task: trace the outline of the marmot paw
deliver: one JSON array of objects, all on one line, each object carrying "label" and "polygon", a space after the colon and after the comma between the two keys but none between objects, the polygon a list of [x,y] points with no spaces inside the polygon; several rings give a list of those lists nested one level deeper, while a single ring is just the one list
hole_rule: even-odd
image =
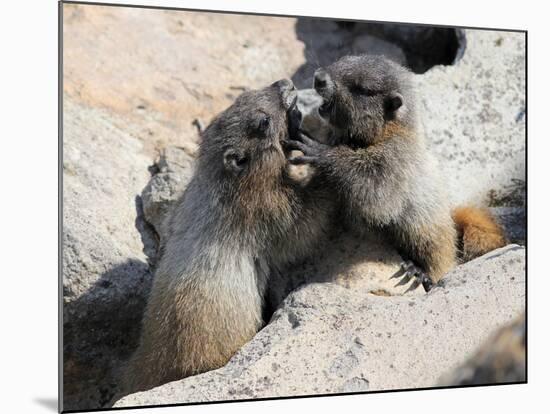
[{"label": "marmot paw", "polygon": [[407,284],[410,280],[414,278],[413,282],[405,292],[406,293],[413,290],[417,289],[421,283],[427,293],[432,288],[433,284],[431,279],[421,268],[416,265],[411,261],[405,261],[400,264],[400,269],[390,278],[396,278],[403,277],[395,286],[401,286]]},{"label": "marmot paw", "polygon": [[300,130],[296,136],[289,140],[284,142],[284,144],[287,150],[300,150],[305,155],[290,158],[289,161],[292,164],[319,164],[325,151],[329,150],[331,147],[325,144],[323,144],[307,136],[307,135],[304,131]]}]

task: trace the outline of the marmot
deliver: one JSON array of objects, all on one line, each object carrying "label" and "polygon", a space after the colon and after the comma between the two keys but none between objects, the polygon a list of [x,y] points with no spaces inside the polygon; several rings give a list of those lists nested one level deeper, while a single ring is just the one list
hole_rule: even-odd
[{"label": "marmot", "polygon": [[[349,218],[379,229],[393,239],[397,248],[406,260],[397,276],[404,276],[403,284],[416,277],[409,289],[415,289],[422,283],[426,291],[454,266],[460,254],[466,260],[507,244],[502,230],[486,210],[471,207],[452,210],[438,169],[417,127],[415,108],[415,94],[410,71],[383,56],[346,56],[326,68],[317,69],[314,76],[314,87],[323,100],[318,113],[332,125],[333,133],[329,145],[321,144],[300,132],[286,146],[303,151],[304,155],[291,159],[292,164],[313,164],[340,195]],[[463,246],[458,252],[457,245]]]},{"label": "marmot", "polygon": [[288,160],[281,143],[288,138],[296,103],[296,89],[290,80],[283,79],[264,89],[244,92],[231,106],[215,118],[203,133],[194,175],[166,222],[167,233],[144,315],[139,346],[127,364],[124,375],[124,392],[135,392],[223,366],[237,350],[253,337],[262,325],[262,307],[269,274],[294,261],[304,259],[328,230],[333,202],[313,179],[306,184],[288,178]]}]

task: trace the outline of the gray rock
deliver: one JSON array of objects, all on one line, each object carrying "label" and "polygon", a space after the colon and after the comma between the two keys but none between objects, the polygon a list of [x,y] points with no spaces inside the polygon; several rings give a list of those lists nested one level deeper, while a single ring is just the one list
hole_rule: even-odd
[{"label": "gray rock", "polygon": [[305,284],[318,283],[335,283],[351,289],[383,297],[398,296],[417,296],[423,294],[423,288],[407,292],[412,282],[402,285],[397,285],[400,279],[390,278],[399,271],[402,258],[380,234],[374,233],[366,233],[360,236],[353,234],[349,231],[345,230],[335,235],[317,248],[315,253],[303,263],[295,265],[285,271],[283,275],[273,275],[270,281],[269,293],[271,303],[276,306],[282,303],[289,293]]},{"label": "gray rock", "polygon": [[72,99],[64,97],[63,148],[63,301],[64,409],[96,408],[108,401],[115,391],[116,383],[113,370],[135,345],[141,314],[152,278],[142,249],[151,243],[151,236],[146,230],[147,226],[139,213],[140,202],[136,197],[150,178],[147,170],[150,160],[141,153],[142,145],[137,139],[115,125],[117,120],[112,114],[75,103]]},{"label": "gray rock", "polygon": [[234,14],[130,8],[116,8],[64,3],[63,7],[64,53],[63,85],[65,93],[91,106],[104,108],[121,116],[121,126],[142,141],[147,152],[153,157],[156,151],[169,145],[184,146],[192,150],[200,140],[194,121],[198,118],[206,125],[220,112],[230,105],[241,92],[249,88],[260,88],[295,72],[304,62],[304,46],[295,33],[296,19]]},{"label": "gray rock", "polygon": [[162,151],[158,161],[153,168],[156,172],[142,192],[143,209],[146,220],[154,227],[158,235],[162,238],[163,234],[162,223],[170,208],[184,190],[193,175],[194,157],[184,148],[169,146]]},{"label": "gray rock", "polygon": [[[421,94],[419,107],[426,135],[433,150],[439,157],[441,169],[448,178],[451,194],[455,204],[462,204],[471,202],[488,204],[492,201],[502,199],[517,187],[517,183],[525,182],[525,147],[526,143],[525,126],[525,34],[519,33],[473,30],[466,30],[467,46],[464,57],[453,66],[435,66],[424,74],[416,76],[417,88]],[[522,206],[520,189],[520,198],[516,197],[501,205]],[[500,206],[493,202],[492,206]]]},{"label": "gray rock", "polygon": [[[525,302],[525,249],[515,245],[510,245],[456,268],[448,274],[443,283],[428,294],[413,296],[380,296],[352,284],[348,287],[338,282],[310,283],[291,293],[275,313],[270,323],[234,356],[227,365],[217,370],[169,383],[151,390],[126,396],[116,403],[114,407],[306,395],[312,394],[396,389],[436,386],[440,377],[465,360],[485,339],[488,331],[513,319],[523,310]],[[358,274],[349,272],[351,279],[370,279],[373,273],[363,271]],[[380,267],[378,271],[385,273],[387,269]]]}]

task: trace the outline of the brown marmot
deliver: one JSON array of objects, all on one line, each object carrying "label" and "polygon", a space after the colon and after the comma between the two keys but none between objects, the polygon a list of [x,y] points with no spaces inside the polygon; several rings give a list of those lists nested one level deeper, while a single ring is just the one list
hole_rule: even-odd
[{"label": "brown marmot", "polygon": [[322,238],[331,222],[332,202],[316,180],[309,180],[307,185],[288,176],[288,161],[281,142],[288,139],[296,102],[296,91],[291,81],[281,80],[261,90],[245,92],[227,109],[214,119],[203,133],[194,176],[165,223],[167,232],[143,320],[139,346],[128,363],[124,373],[125,392],[135,392],[223,366],[237,350],[253,337],[262,325],[262,306],[270,273],[306,256]]},{"label": "brown marmot", "polygon": [[397,276],[403,276],[403,284],[415,277],[410,288],[414,289],[422,283],[427,291],[461,258],[470,259],[507,244],[502,230],[486,210],[470,207],[453,210],[446,195],[444,182],[417,126],[414,91],[411,72],[399,65],[381,56],[346,56],[326,68],[317,69],[314,76],[314,87],[324,100],[318,111],[331,125],[333,133],[328,146],[317,142],[301,131],[286,145],[305,154],[291,159],[292,164],[312,164],[340,196],[348,219],[360,227],[376,228],[391,237],[399,251],[406,260]]}]

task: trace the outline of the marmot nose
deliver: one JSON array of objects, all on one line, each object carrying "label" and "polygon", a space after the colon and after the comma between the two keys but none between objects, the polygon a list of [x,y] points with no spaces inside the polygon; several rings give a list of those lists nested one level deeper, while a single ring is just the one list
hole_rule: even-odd
[{"label": "marmot nose", "polygon": [[272,84],[272,86],[277,88],[282,92],[288,92],[292,91],[296,89],[292,81],[288,79],[281,79]]},{"label": "marmot nose", "polygon": [[331,81],[330,76],[326,71],[322,69],[319,69],[315,71],[314,76],[314,88],[317,90],[321,89],[325,89]]}]

